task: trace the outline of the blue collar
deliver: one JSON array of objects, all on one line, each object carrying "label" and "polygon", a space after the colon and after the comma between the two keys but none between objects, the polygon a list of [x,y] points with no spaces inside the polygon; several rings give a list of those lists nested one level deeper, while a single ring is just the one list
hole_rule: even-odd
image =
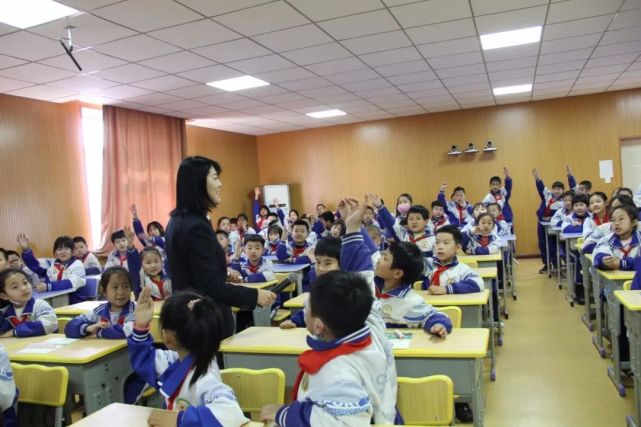
[{"label": "blue collar", "polygon": [[[27,315],[29,315],[33,313],[33,308],[35,303],[35,299],[32,297],[25,305],[24,309],[22,313],[22,316]],[[14,305],[10,303],[8,307],[5,311],[3,318],[8,318],[17,317],[16,314]]]},{"label": "blue collar", "polygon": [[[637,230],[636,230],[632,233],[630,245],[631,247],[635,247],[639,245],[641,241],[641,232]],[[610,237],[609,242],[611,246],[620,249],[624,246],[621,244],[621,240],[619,236],[615,234],[613,234],[611,238]]]},{"label": "blue collar", "polygon": [[[106,303],[99,306],[94,309],[94,313],[95,313],[102,318],[111,319],[111,314],[110,316],[111,308],[111,302]],[[135,310],[135,305],[133,302],[129,302],[128,304],[124,306],[119,315],[119,319],[127,316]]]},{"label": "blue collar", "polygon": [[444,264],[436,257],[433,257],[434,262],[436,265],[443,266],[448,266],[453,267],[459,264],[458,259],[456,256],[449,262],[450,263]]},{"label": "blue collar", "polygon": [[194,361],[192,355],[187,355],[183,361],[178,360],[171,364],[163,373],[158,380],[158,384],[160,387],[160,393],[167,398],[171,397],[181,386],[194,365]]},{"label": "blue collar", "polygon": [[307,344],[315,351],[321,351],[333,349],[344,343],[356,343],[361,342],[371,336],[371,332],[369,326],[365,325],[362,328],[344,337],[329,341],[325,341],[313,337],[309,335],[307,337]]}]

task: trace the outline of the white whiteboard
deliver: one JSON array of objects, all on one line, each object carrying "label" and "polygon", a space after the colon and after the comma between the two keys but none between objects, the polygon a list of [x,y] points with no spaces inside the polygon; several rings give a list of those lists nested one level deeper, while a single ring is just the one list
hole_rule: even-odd
[{"label": "white whiteboard", "polygon": [[[278,208],[282,209],[286,217],[288,214],[291,207],[291,203],[289,189],[289,185],[285,184],[280,184],[278,185],[269,185],[263,186],[263,194],[264,202],[270,209],[270,210],[275,212]],[[277,207],[275,203],[275,199],[278,203]]]}]

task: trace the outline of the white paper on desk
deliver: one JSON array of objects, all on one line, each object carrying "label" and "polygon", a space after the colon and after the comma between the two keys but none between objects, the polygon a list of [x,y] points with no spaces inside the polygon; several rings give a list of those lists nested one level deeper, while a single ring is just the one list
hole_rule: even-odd
[{"label": "white paper on desk", "polygon": [[611,160],[600,160],[599,163],[599,168],[600,178],[604,179],[606,183],[610,183],[613,176],[613,161]]},{"label": "white paper on desk", "polygon": [[16,352],[19,354],[44,354],[49,353],[61,347],[59,346],[28,346]]},{"label": "white paper on desk", "polygon": [[41,343],[44,345],[60,346],[67,345],[76,341],[78,339],[61,337],[59,338],[51,338]]},{"label": "white paper on desk", "polygon": [[390,343],[392,344],[392,348],[395,349],[409,349],[411,341],[411,339],[389,339]]}]

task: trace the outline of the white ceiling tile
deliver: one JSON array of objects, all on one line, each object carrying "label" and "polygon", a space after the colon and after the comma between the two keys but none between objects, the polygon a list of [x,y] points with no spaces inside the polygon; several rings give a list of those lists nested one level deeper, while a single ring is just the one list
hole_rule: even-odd
[{"label": "white ceiling tile", "polygon": [[560,39],[544,41],[541,47],[541,54],[547,54],[585,48],[592,48],[597,45],[602,35],[598,33],[584,35]]},{"label": "white ceiling tile", "polygon": [[490,84],[486,81],[480,81],[475,83],[464,85],[459,85],[448,88],[451,93],[455,95],[465,92],[478,91],[484,91],[491,90]]},{"label": "white ceiling tile", "polygon": [[455,103],[454,98],[446,91],[441,91],[434,94],[430,94],[429,96],[423,97],[416,97],[412,99],[416,102],[425,107],[430,105],[446,103]]},{"label": "white ceiling tile", "polygon": [[169,109],[175,111],[181,111],[198,108],[206,108],[211,106],[204,103],[192,100],[178,100],[180,101],[175,101],[167,103],[160,104],[159,107]]},{"label": "white ceiling tile", "polygon": [[471,75],[449,78],[443,79],[443,84],[449,88],[456,86],[463,85],[467,85],[479,82],[487,82],[488,80],[487,74],[483,73],[484,74]]},{"label": "white ceiling tile", "polygon": [[511,95],[496,97],[496,104],[499,105],[513,103],[527,102],[530,101],[530,94],[525,95],[519,94],[514,94],[516,95]]},{"label": "white ceiling tile", "polygon": [[24,64],[26,61],[19,59],[3,55],[0,55],[0,69],[2,69],[16,66],[22,64]]},{"label": "white ceiling tile", "polygon": [[217,65],[215,66],[202,68],[179,73],[178,76],[198,82],[202,83],[206,83],[219,80],[233,78],[243,75],[244,74],[223,65]]},{"label": "white ceiling tile", "polygon": [[505,60],[499,61],[487,62],[487,69],[489,72],[496,71],[501,71],[522,68],[526,67],[535,66],[537,62],[538,57],[535,55],[517,59]]},{"label": "white ceiling tile", "polygon": [[611,65],[622,64],[629,64],[636,60],[638,56],[635,52],[631,54],[627,54],[611,56],[604,57],[592,58],[586,63],[585,68],[599,67]]},{"label": "white ceiling tile", "polygon": [[405,29],[408,35],[416,44],[422,44],[448,40],[466,37],[474,37],[477,35],[473,20],[469,18],[457,20]]},{"label": "white ceiling tile", "polygon": [[549,8],[547,22],[548,24],[600,15],[615,13],[621,4],[621,1],[585,0],[568,0],[568,1],[552,3]]},{"label": "white ceiling tile", "polygon": [[511,59],[520,58],[538,55],[539,53],[539,43],[538,43],[519,46],[508,47],[499,49],[487,50],[483,52],[485,60],[489,62],[494,61],[501,61]]},{"label": "white ceiling tile", "polygon": [[537,70],[537,74],[550,74],[558,72],[576,70],[581,70],[585,64],[585,60],[579,60],[577,61],[573,61],[565,62],[543,65],[538,65]]},{"label": "white ceiling tile", "polygon": [[37,84],[41,84],[74,76],[77,73],[72,73],[67,71],[35,63],[26,64],[11,68],[5,69],[0,71],[0,76],[33,83]]},{"label": "white ceiling tile", "polygon": [[575,78],[564,80],[560,80],[545,82],[539,82],[537,77],[537,80],[532,88],[536,91],[540,91],[563,90],[569,91],[576,79]]},{"label": "white ceiling tile", "polygon": [[139,81],[132,84],[133,86],[140,87],[151,90],[156,91],[163,91],[187,87],[192,86],[194,82],[186,79],[171,75],[167,75],[151,79]]},{"label": "white ceiling tile", "polygon": [[214,62],[188,51],[179,52],[139,62],[142,65],[169,73],[176,73],[180,72],[214,65]]},{"label": "white ceiling tile", "polygon": [[577,50],[541,55],[538,60],[539,65],[546,65],[565,62],[583,60],[587,60],[592,53],[593,49],[589,48]]},{"label": "white ceiling tile", "polygon": [[262,98],[261,100],[268,103],[273,104],[278,104],[282,102],[289,102],[293,101],[304,100],[305,98],[297,93],[289,92],[289,93],[267,96]]},{"label": "white ceiling tile", "polygon": [[398,30],[399,26],[387,10],[380,10],[342,17],[326,21],[320,22],[317,24],[336,39],[340,40],[347,39],[379,33]]},{"label": "white ceiling tile", "polygon": [[102,89],[115,86],[118,84],[116,83],[91,76],[78,76],[70,78],[56,81],[49,83],[49,85],[59,88],[67,89],[71,91],[80,92],[88,92]]},{"label": "white ceiling tile", "polygon": [[386,80],[382,78],[378,78],[376,79],[366,80],[347,83],[342,84],[342,88],[343,87],[348,90],[353,92],[365,90],[370,89],[375,89],[388,87],[392,85]]},{"label": "white ceiling tile", "polygon": [[309,24],[309,20],[283,1],[274,2],[218,16],[214,19],[218,22],[226,26],[247,36],[251,36],[306,24]]},{"label": "white ceiling tile", "polygon": [[364,12],[383,8],[384,6],[380,0],[352,0],[348,1],[340,0],[325,0],[321,1],[309,0],[289,0],[291,4],[309,18],[316,21],[326,20],[342,16],[357,14]]},{"label": "white ceiling tile", "polygon": [[406,74],[423,71],[430,71],[430,68],[427,63],[423,60],[413,61],[402,63],[386,65],[382,66],[374,67],[377,72],[384,76],[390,76]]},{"label": "white ceiling tile", "polygon": [[446,111],[459,110],[461,109],[457,104],[453,103],[449,103],[447,104],[437,105],[433,106],[429,106],[428,111],[432,113]]},{"label": "white ceiling tile", "polygon": [[224,63],[250,58],[268,55],[271,52],[248,38],[244,38],[194,49],[192,51],[198,54],[219,62]]},{"label": "white ceiling tile", "polygon": [[344,40],[341,43],[356,55],[364,54],[399,48],[411,45],[411,42],[403,31],[392,31],[390,32],[384,33],[350,39]]},{"label": "white ceiling tile", "polygon": [[[368,102],[374,104],[383,103],[406,102],[410,101],[415,102],[413,94],[406,94],[398,92],[393,94],[370,96],[367,101],[362,102]],[[434,93],[438,92],[438,89],[433,89],[430,93]]]},{"label": "white ceiling tile", "polygon": [[412,61],[421,59],[420,55],[414,47],[408,47],[397,49],[363,55],[359,57],[369,65],[373,67],[399,63]]},{"label": "white ceiling tile", "polygon": [[330,86],[328,87],[318,88],[314,89],[304,90],[297,92],[301,95],[305,97],[313,98],[325,96],[338,95],[348,93],[344,89],[338,86]]},{"label": "white ceiling tile", "polygon": [[568,92],[566,89],[565,91],[535,92],[532,95],[532,99],[533,101],[550,99],[557,98],[566,97]]},{"label": "white ceiling tile", "polygon": [[471,0],[472,9],[475,15],[484,15],[498,13],[517,9],[521,9],[541,5],[545,5],[549,2],[546,0],[521,0],[517,1],[511,0]]},{"label": "white ceiling tile", "polygon": [[19,89],[8,92],[9,95],[17,96],[48,101],[59,98],[76,95],[78,92],[65,89],[44,85],[39,85]]},{"label": "white ceiling tile", "polygon": [[210,0],[179,0],[182,4],[207,16],[214,16],[239,10],[248,8],[273,1],[274,0],[218,0],[214,1]]},{"label": "white ceiling tile", "polygon": [[9,34],[0,36],[0,53],[17,58],[34,61],[59,55],[63,50],[58,42],[38,35],[29,33],[25,31],[20,31]]},{"label": "white ceiling tile", "polygon": [[[284,102],[277,104],[283,108],[296,111],[306,112],[310,112],[329,109],[329,107],[321,104],[317,101],[308,99],[304,99],[298,101]],[[295,123],[297,121],[292,121]]]},{"label": "white ceiling tile", "polygon": [[135,35],[135,31],[89,14],[79,14],[50,22],[45,24],[30,28],[29,31],[34,33],[54,39],[67,36],[64,26],[73,25],[75,28],[72,33],[72,38],[77,50],[78,47],[92,47],[104,43],[130,36]]},{"label": "white ceiling tile", "polygon": [[570,70],[572,71],[556,72],[558,73],[536,75],[536,82],[539,83],[562,80],[570,79],[575,78],[580,74],[580,70]]},{"label": "white ceiling tile", "polygon": [[391,7],[397,6],[409,3],[414,3],[418,0],[382,0],[385,4],[386,6]]},{"label": "white ceiling tile", "polygon": [[295,67],[295,64],[275,54],[228,63],[228,66],[246,73],[249,74],[263,73],[276,70],[280,70]]},{"label": "white ceiling tile", "polygon": [[199,102],[203,102],[212,105],[223,106],[228,103],[247,99],[246,97],[232,93],[226,92],[228,93],[217,94],[205,96],[197,99]]},{"label": "white ceiling tile", "polygon": [[152,93],[149,90],[127,85],[121,85],[117,86],[100,90],[100,94],[107,97],[117,99],[125,99],[145,95]]},{"label": "white ceiling tile", "polygon": [[258,115],[268,114],[270,113],[281,112],[286,111],[279,108],[279,107],[267,104],[262,104],[264,105],[246,108],[243,111],[249,114]]},{"label": "white ceiling tile", "polygon": [[360,117],[366,120],[371,121],[376,120],[380,120],[394,117],[392,114],[382,111],[378,112],[376,112],[362,113],[357,116]]},{"label": "white ceiling tile", "polygon": [[471,11],[467,0],[430,0],[391,8],[391,11],[403,27],[411,27],[471,17]]},{"label": "white ceiling tile", "polygon": [[453,77],[483,73],[485,72],[485,66],[483,63],[481,63],[463,66],[459,66],[448,68],[442,68],[437,71],[438,76],[442,78]]},{"label": "white ceiling tile", "polygon": [[161,93],[154,93],[131,98],[128,99],[128,101],[145,105],[150,106],[154,106],[171,102],[181,101],[182,99],[177,97]]},{"label": "white ceiling tile", "polygon": [[236,33],[209,19],[201,20],[154,31],[147,34],[161,40],[186,49],[191,49],[241,38],[240,34]]},{"label": "white ceiling tile", "polygon": [[141,32],[146,32],[201,19],[200,15],[173,1],[169,0],[127,0],[122,2],[107,6],[93,11],[92,13],[113,22],[117,22],[122,25]]},{"label": "white ceiling tile", "polygon": [[112,100],[107,103],[107,105],[110,105],[119,106],[123,108],[129,108],[127,109],[137,110],[144,107],[144,105],[127,101],[119,100],[115,99],[117,100]]},{"label": "white ceiling tile", "polygon": [[599,44],[602,45],[607,45],[631,41],[635,41],[641,40],[641,26],[637,27],[630,27],[622,29],[612,31],[608,31],[604,34],[602,39]]},{"label": "white ceiling tile", "polygon": [[475,37],[471,37],[467,38],[463,38],[434,43],[424,44],[417,46],[417,49],[422,53],[424,57],[429,58],[444,56],[461,53],[472,52],[478,51],[480,48],[479,38]]},{"label": "white ceiling tile", "polygon": [[453,55],[434,58],[429,59],[428,61],[431,66],[436,69],[479,63],[482,63],[483,61],[480,51],[476,51],[478,52],[473,52]]},{"label": "white ceiling tile", "polygon": [[[443,88],[443,83],[439,80],[430,80],[426,81],[406,84],[397,85],[398,89],[406,93],[412,93],[426,90],[439,89]],[[477,79],[473,80],[477,82]]]},{"label": "white ceiling tile", "polygon": [[244,113],[245,108],[259,107],[268,105],[264,103],[253,99],[247,99],[231,102],[226,104],[225,107],[231,110],[243,111]]},{"label": "white ceiling tile", "polygon": [[389,77],[388,80],[394,84],[398,85],[401,84],[420,83],[426,81],[437,79],[437,75],[431,71],[422,71],[424,72],[413,73]]},{"label": "white ceiling tile", "polygon": [[138,61],[175,52],[181,49],[157,40],[143,34],[139,35],[122,39],[97,46],[94,50],[113,56],[130,61]]},{"label": "white ceiling tile", "polygon": [[632,27],[637,26],[640,21],[641,23],[641,2],[639,2],[638,8],[621,12],[618,13],[609,28],[611,30],[615,30],[628,27]]},{"label": "white ceiling tile", "polygon": [[260,101],[264,101],[263,97],[268,96],[281,94],[290,92],[288,90],[279,86],[273,85],[269,85],[267,86],[257,87],[242,91],[243,95]]},{"label": "white ceiling tile", "polygon": [[189,113],[192,118],[198,118],[209,117],[227,111],[229,111],[224,108],[210,105],[210,106],[199,108],[194,109],[190,109],[184,110]]},{"label": "white ceiling tile", "polygon": [[95,76],[122,83],[130,83],[134,81],[149,79],[163,75],[165,73],[135,64],[131,63],[123,66],[116,67],[101,71],[95,74]]},{"label": "white ceiling tile", "polygon": [[0,92],[6,92],[23,88],[28,87],[34,85],[32,83],[11,79],[4,77],[0,76]]},{"label": "white ceiling tile", "polygon": [[608,75],[606,74],[616,73],[617,75],[625,71],[629,64],[615,64],[617,65],[612,65],[600,67],[596,67],[588,68],[584,69],[581,74],[581,78],[591,76]]},{"label": "white ceiling tile", "polygon": [[533,80],[535,69],[534,67],[528,67],[526,68],[518,69],[502,71],[498,71],[489,73],[489,77],[491,82],[512,79],[526,79]]},{"label": "white ceiling tile", "polygon": [[576,85],[586,85],[596,83],[601,83],[606,82],[610,83],[614,81],[622,72],[614,72],[614,73],[595,75],[584,76],[583,73],[577,80]]},{"label": "white ceiling tile", "polygon": [[300,65],[306,65],[338,59],[352,56],[352,54],[339,44],[335,42],[314,46],[282,53],[283,56]]},{"label": "white ceiling tile", "polygon": [[409,108],[414,108],[418,107],[417,103],[407,96],[404,100],[395,101],[381,102],[376,103],[380,108],[388,110],[392,109]]},{"label": "white ceiling tile", "polygon": [[149,105],[143,105],[143,107],[139,108],[139,111],[142,111],[157,114],[163,115],[167,115],[172,112],[171,111],[171,110],[155,106]]},{"label": "white ceiling tile", "polygon": [[637,52],[637,53],[641,53],[641,43],[638,41],[633,41],[629,42],[621,43],[604,46],[599,46],[593,51],[592,57],[598,57],[607,56],[618,55]]},{"label": "white ceiling tile", "polygon": [[637,79],[639,80],[621,81],[618,80],[609,87],[608,86],[607,91],[611,91],[631,89],[635,89],[641,87],[641,79]]},{"label": "white ceiling tile", "polygon": [[335,107],[338,105],[345,107],[350,106],[364,105],[366,102],[357,96],[349,93],[343,93],[345,94],[332,95],[316,97],[315,99],[325,104]]},{"label": "white ceiling tile", "polygon": [[255,74],[254,76],[262,80],[275,84],[284,82],[301,80],[315,77],[314,74],[301,67],[296,67],[264,73]]},{"label": "white ceiling tile", "polygon": [[[85,74],[125,64],[127,63],[125,61],[89,50],[82,50],[74,53],[75,58],[82,68],[82,73]],[[79,72],[75,65],[68,56],[65,54],[56,57],[40,61],[40,63],[61,68],[74,73]]]},{"label": "white ceiling tile", "polygon": [[641,8],[641,0],[625,0],[624,3],[620,9],[622,11],[624,11],[632,9],[637,9]]},{"label": "white ceiling tile", "polygon": [[283,82],[279,85],[288,89],[296,91],[297,90],[308,89],[320,87],[329,86],[333,84],[329,81],[320,77],[316,77],[312,78],[288,82]]},{"label": "white ceiling tile", "polygon": [[370,104],[371,103],[366,103],[366,104],[359,106],[350,108],[349,111],[350,113],[355,114],[367,112],[378,111],[380,111],[380,108],[378,106]]},{"label": "white ceiling tile", "polygon": [[380,76],[376,72],[370,69],[364,69],[362,70],[354,71],[350,72],[330,75],[325,78],[337,84],[341,84],[377,78]]},{"label": "white ceiling tile", "polygon": [[386,87],[388,88],[383,88],[367,90],[359,91],[356,93],[361,97],[367,99],[390,95],[401,95],[402,93],[397,89],[393,87]]},{"label": "white ceiling tile", "polygon": [[543,40],[550,40],[576,36],[593,33],[601,33],[607,29],[613,15],[602,15],[593,17],[564,22],[553,24],[549,24],[544,27],[543,34]]},{"label": "white ceiling tile", "polygon": [[482,89],[478,90],[469,90],[465,91],[463,89],[469,88],[469,85],[461,88],[461,92],[454,92],[456,100],[466,100],[484,98],[492,97],[492,90],[487,86]]},{"label": "white ceiling tile", "polygon": [[309,64],[306,68],[318,74],[325,75],[335,74],[367,68],[367,65],[354,57],[351,57],[332,61],[310,65]]},{"label": "white ceiling tile", "polygon": [[476,16],[475,20],[479,35],[518,29],[523,28],[543,25],[545,21],[547,6],[540,6],[530,8],[482,16]]},{"label": "white ceiling tile", "polygon": [[15,27],[2,23],[0,23],[0,35],[6,34],[14,32],[19,31],[19,29]]},{"label": "white ceiling tile", "polygon": [[282,30],[264,34],[253,37],[260,44],[276,52],[282,52],[331,42],[332,40],[327,34],[322,31],[315,25],[311,24]]},{"label": "white ceiling tile", "polygon": [[88,11],[111,4],[115,3],[122,0],[94,0],[90,1],[84,0],[57,0],[57,2],[68,6],[78,10]]}]

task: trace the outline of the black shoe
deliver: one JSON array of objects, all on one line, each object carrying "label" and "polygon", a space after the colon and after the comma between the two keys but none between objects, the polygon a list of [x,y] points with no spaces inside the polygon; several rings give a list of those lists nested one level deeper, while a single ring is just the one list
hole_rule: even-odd
[{"label": "black shoe", "polygon": [[539,274],[547,274],[548,271],[547,266],[543,266],[539,271]]},{"label": "black shoe", "polygon": [[576,299],[575,299],[578,305],[585,305],[585,301],[584,288],[582,284],[576,284],[575,287],[575,291]]},{"label": "black shoe", "polygon": [[467,403],[455,403],[455,411],[456,417],[460,423],[469,423],[473,422],[473,413],[470,407]]}]

